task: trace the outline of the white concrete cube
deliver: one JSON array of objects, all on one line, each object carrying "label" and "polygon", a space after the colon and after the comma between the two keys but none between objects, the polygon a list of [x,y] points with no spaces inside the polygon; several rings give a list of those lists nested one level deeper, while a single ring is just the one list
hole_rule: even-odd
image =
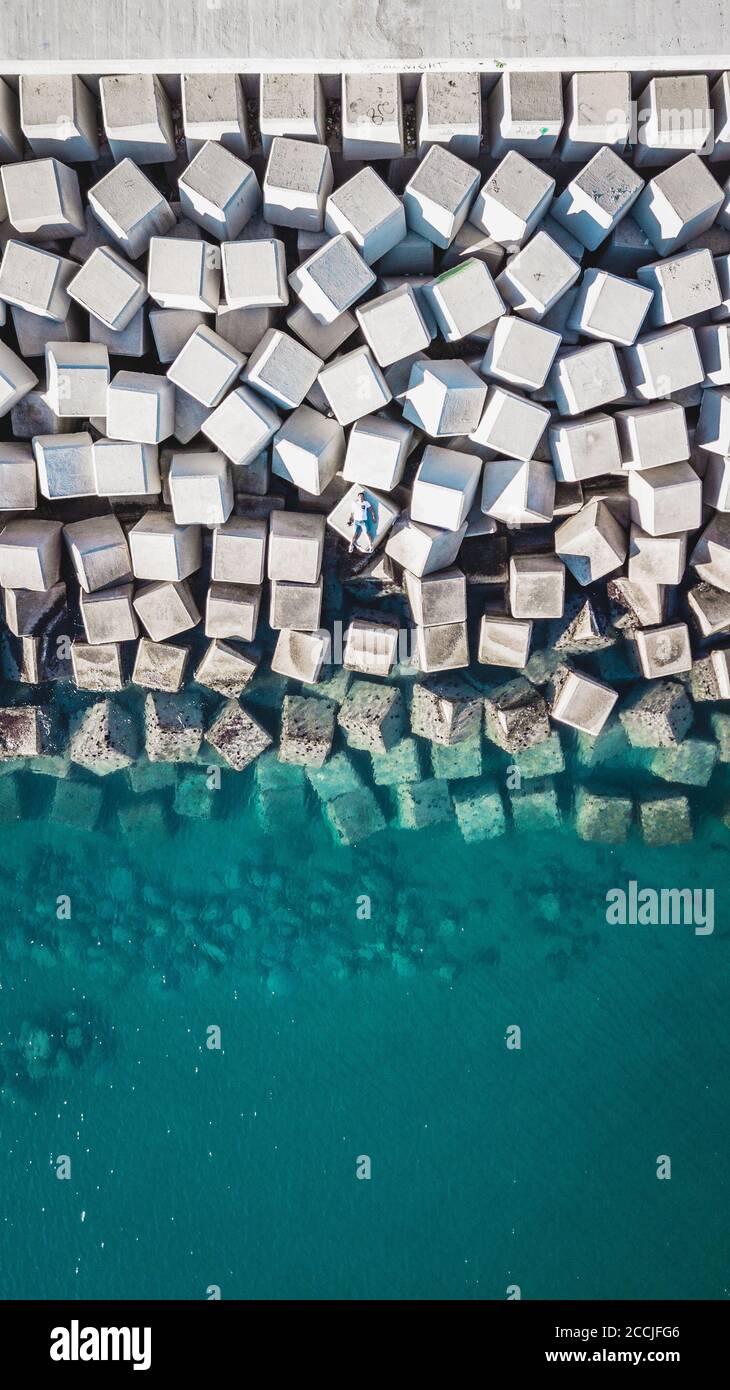
[{"label": "white concrete cube", "polygon": [[690,563],[695,569],[700,579],[726,592],[730,592],[730,515],[721,513],[714,516],[702,532],[690,556]]},{"label": "white concrete cube", "polygon": [[422,576],[449,567],[455,561],[467,528],[466,521],[458,531],[450,531],[413,521],[407,513],[394,526],[385,546],[385,554],[415,575]]},{"label": "white concrete cube", "polygon": [[167,371],[168,380],[206,407],[212,409],[219,404],[228,390],[236,380],[244,365],[245,357],[205,324],[195,329]]},{"label": "white concrete cube", "polygon": [[[103,345],[112,357],[138,358],[146,356],[150,347],[150,338],[143,305],[132,318],[124,329],[116,331],[92,316],[89,317],[89,342]],[[73,322],[71,313],[65,323]],[[78,308],[74,305],[74,312],[80,312]]]},{"label": "white concrete cube", "polygon": [[279,329],[270,329],[263,337],[249,358],[243,373],[243,380],[256,389],[275,405],[290,410],[300,405],[313,386],[323,365],[323,360],[294,338]]},{"label": "white concrete cube", "polygon": [[410,608],[415,623],[425,627],[465,622],[467,615],[467,592],[465,574],[454,565],[442,570],[419,577],[408,570],[404,570],[404,582]]},{"label": "white concrete cube", "polygon": [[371,415],[353,423],[348,440],[342,475],[347,481],[376,488],[386,492],[392,491],[401,481],[412,442],[413,430],[408,424],[378,415]]},{"label": "white concrete cube", "polygon": [[555,72],[507,70],[499,75],[490,95],[488,106],[491,154],[494,159],[501,159],[511,149],[533,158],[546,159],[553,153],[563,125],[562,88],[560,74]]},{"label": "white concrete cube", "polygon": [[152,236],[165,236],[176,224],[175,215],[168,202],[147,177],[130,159],[124,159],[99,181],[90,188],[88,194],[89,203],[97,219],[130,259],[136,259],[147,252]]},{"label": "white concrete cube", "polygon": [[466,159],[475,158],[480,154],[482,119],[480,74],[476,72],[451,72],[427,71],[421,76],[416,97],[416,136],[418,157],[422,157],[433,144],[443,145],[457,156]]},{"label": "white concrete cube", "polygon": [[361,417],[384,407],[391,400],[391,393],[380,369],[367,347],[361,347],[340,356],[324,366],[318,375],[319,384],[337,420],[344,426]]},{"label": "white concrete cube", "polygon": [[683,622],[652,629],[637,629],[635,634],[637,654],[642,674],[645,679],[657,679],[690,671],[692,667],[692,655],[688,627]]},{"label": "white concrete cube", "polygon": [[481,473],[481,460],[474,455],[427,444],[418,468],[412,491],[410,514],[413,521],[457,531],[466,520],[475,497]]},{"label": "white concrete cube", "polygon": [[342,232],[348,236],[369,266],[388,252],[404,238],[407,232],[405,211],[402,202],[370,166],[366,166],[327,197],[324,226],[330,237]]},{"label": "white concrete cube", "polygon": [[0,299],[6,303],[17,306],[31,314],[51,319],[58,323],[66,318],[70,308],[68,286],[78,270],[77,264],[52,252],[11,239],[6,243],[0,271]]},{"label": "white concrete cube", "polygon": [[22,74],[19,79],[20,125],[35,158],[56,157],[69,163],[92,161],[99,157],[97,106],[92,93],[79,77],[70,73]]},{"label": "white concrete cube", "polygon": [[462,360],[429,360],[424,358],[415,362],[411,368],[403,410],[403,417],[432,437],[454,436],[472,433],[478,427],[487,393],[487,387],[483,380]]},{"label": "white concrete cube", "polygon": [[313,584],[317,582],[321,569],[324,548],[325,518],[316,514],[285,511],[273,511],[270,520],[267,572],[269,580],[282,580]]},{"label": "white concrete cube", "polygon": [[222,270],[226,304],[230,308],[269,306],[285,306],[290,301],[286,273],[285,247],[282,241],[273,238],[245,242],[223,242],[221,248]]},{"label": "white concrete cube", "polygon": [[134,608],[149,638],[156,642],[160,642],[196,627],[200,621],[200,615],[187,582],[162,582],[147,583],[138,589],[133,602]]},{"label": "white concrete cube", "polygon": [[480,664],[523,669],[528,663],[533,626],[532,621],[525,621],[485,613],[482,617],[480,623],[477,659]]},{"label": "white concrete cube", "polygon": [[0,77],[0,160],[9,162],[22,159],[23,155],[23,137],[20,127],[17,96],[6,81]]},{"label": "white concrete cube", "polygon": [[95,250],[89,259],[68,282],[68,294],[84,309],[111,329],[120,331],[127,327],[147,298],[146,278],[111,247],[100,247]]},{"label": "white concrete cube", "polygon": [[493,450],[510,458],[531,459],[550,421],[550,411],[544,406],[519,393],[510,391],[501,386],[489,386],[483,413],[475,429],[468,433],[472,442],[484,449]]},{"label": "white concrete cube", "polygon": [[578,333],[590,338],[609,341],[628,348],[634,343],[653,301],[652,291],[634,281],[615,276],[596,267],[585,271],[568,318],[568,326]]},{"label": "white concrete cube", "polygon": [[372,488],[357,483],[347,491],[327,517],[327,525],[344,540],[352,544],[354,540],[354,526],[355,506],[358,493],[363,492],[370,509],[367,530],[367,540],[360,534],[355,542],[355,548],[359,551],[373,551],[382,542],[393,526],[400,514],[400,506],[392,499]]},{"label": "white concrete cube", "polygon": [[485,262],[475,259],[467,259],[459,266],[443,272],[426,286],[424,292],[440,333],[449,342],[456,341],[475,332],[487,324],[491,324],[506,312],[506,307]]},{"label": "white concrete cube", "polygon": [[549,427],[549,445],[556,479],[561,482],[580,482],[587,479],[621,472],[622,461],[616,424],[613,417],[603,412],[597,412],[576,420],[562,420]]},{"label": "white concrete cube", "polygon": [[320,77],[313,73],[261,72],[259,86],[259,125],[264,153],[268,152],[274,137],[281,136],[324,143],[326,136],[326,110],[324,94]]},{"label": "white concrete cube", "polygon": [[503,299],[517,313],[532,321],[540,321],[580,277],[580,264],[575,261],[545,231],[540,230],[509,261],[496,280],[496,286]]},{"label": "white concrete cube", "polygon": [[313,352],[325,361],[335,353],[357,328],[357,320],[349,311],[345,311],[330,324],[320,324],[301,301],[289,313],[286,318],[287,327]]},{"label": "white concrete cube", "polygon": [[516,315],[506,315],[497,319],[480,369],[487,375],[505,383],[530,390],[539,390],[544,384],[561,342],[561,335]]},{"label": "white concrete cube", "polygon": [[236,239],[261,204],[261,189],[253,169],[222,145],[208,140],[180,176],[178,182],[181,206],[186,216],[221,241]]},{"label": "white concrete cube", "polygon": [[36,509],[37,497],[36,466],[31,444],[23,442],[10,442],[0,444],[0,512],[17,510],[24,511],[32,511]]},{"label": "white concrete cube", "polygon": [[0,531],[0,586],[4,589],[46,592],[58,582],[60,576],[62,524],[56,521],[33,518],[10,520]]},{"label": "white concrete cube", "polygon": [[634,156],[637,167],[668,164],[683,157],[689,151],[712,152],[713,123],[707,76],[698,73],[689,75],[668,75],[651,79],[640,95],[637,104],[637,123],[638,137]]},{"label": "white concrete cube", "polygon": [[153,496],[161,491],[161,484],[157,445],[132,442],[125,442],[101,438],[95,440],[92,446],[92,461],[97,495],[107,497]]},{"label": "white concrete cube", "polygon": [[719,454],[726,458],[730,453],[730,390],[711,388],[703,392],[701,407],[695,435],[695,445],[707,452]]},{"label": "white concrete cube", "polygon": [[715,355],[713,349],[719,346],[713,325],[696,333],[687,325],[677,325],[642,335],[624,355],[632,390],[641,399],[654,400],[702,383],[707,385],[720,384],[705,379],[706,367],[703,360],[699,334],[711,335],[703,338],[709,363],[721,358],[721,350]]},{"label": "white concrete cube", "polygon": [[594,738],[599,735],[618,700],[618,692],[581,672],[566,669],[550,704],[550,714],[555,721],[576,729]]},{"label": "white concrete cube", "polygon": [[272,473],[317,496],[322,494],[341,468],[345,455],[345,439],[341,424],[302,404],[293,412],[274,436],[272,452]]},{"label": "white concrete cube", "polygon": [[356,319],[368,344],[380,366],[385,367],[423,351],[430,346],[432,335],[416,296],[410,285],[405,284],[371,300],[356,310]]},{"label": "white concrete cube", "polygon": [[627,470],[640,470],[680,462],[690,457],[690,446],[684,409],[679,403],[667,401],[617,411],[614,417],[617,430],[623,468]]},{"label": "white concrete cube", "polygon": [[233,490],[229,463],[221,452],[187,452],[173,454],[168,477],[168,484],[175,522],[179,525],[194,525],[219,526],[226,522],[233,508]]},{"label": "white concrete cube", "polygon": [[110,377],[108,348],[99,344],[72,342],[51,342],[46,345],[45,355],[46,367],[47,397],[57,417],[85,418],[106,414],[107,391]]},{"label": "white concrete cube", "polygon": [[5,164],[0,171],[8,218],[14,228],[22,235],[45,240],[69,238],[80,235],[85,229],[85,216],[76,172],[55,158]]},{"label": "white concrete cube", "polygon": [[686,251],[675,257],[641,266],[636,271],[638,280],[653,291],[654,297],[649,320],[656,326],[667,325],[705,313],[717,307],[723,300],[712,256],[708,250],[700,249],[695,251]]},{"label": "white concrete cube", "polygon": [[636,202],[644,186],[644,180],[610,148],[604,146],[588,162],[553,203],[550,213],[568,232],[590,251],[596,250],[606,239]]},{"label": "white concrete cube", "polygon": [[[704,373],[701,383],[704,387],[730,385],[730,323],[715,323],[699,328],[695,331],[696,347],[700,368]],[[691,328],[684,331],[691,333]]]},{"label": "white concrete cube", "polygon": [[274,225],[320,232],[324,226],[326,201],[333,187],[333,172],[330,152],[327,145],[284,137],[275,137],[272,142],[263,182],[263,210],[266,221]]},{"label": "white concrete cube", "polygon": [[128,157],[140,164],[170,162],[176,158],[175,138],[169,103],[159,78],[150,73],[103,76],[99,84],[103,124],[114,159],[118,161]]},{"label": "white concrete cube", "polygon": [[479,172],[440,145],[433,145],[405,186],[403,198],[408,228],[443,248],[448,247],[456,233],[466,220],[479,185]]},{"label": "white concrete cube", "polygon": [[510,611],[513,618],[522,619],[552,619],[563,617],[565,589],[565,566],[560,558],[553,554],[519,554],[511,556],[509,564],[509,587]]},{"label": "white concrete cube", "polygon": [[265,559],[268,530],[268,524],[265,518],[250,518],[231,516],[225,524],[214,529],[211,564],[211,580],[223,583],[258,586],[263,583],[265,571]]},{"label": "white concrete cube", "polygon": [[268,619],[271,630],[289,629],[296,631],[315,631],[320,628],[323,593],[323,581],[321,577],[314,582],[272,580],[270,587],[270,601]]},{"label": "white concrete cube", "polygon": [[93,517],[64,526],[64,538],[79,584],[85,592],[89,593],[130,578],[132,569],[129,547],[123,530],[115,515]]},{"label": "white concrete cube", "polygon": [[404,133],[403,106],[399,75],[396,71],[383,73],[369,70],[343,73],[341,99],[342,151],[345,159],[369,161],[400,157],[404,151]]},{"label": "white concrete cube", "polygon": [[173,362],[197,327],[202,326],[206,321],[205,315],[200,310],[173,308],[163,308],[150,311],[149,317],[157,358],[162,365]]},{"label": "white concrete cube", "polygon": [[535,459],[525,460],[505,458],[485,462],[481,498],[482,512],[513,527],[518,527],[549,522],[553,520],[555,497],[555,475],[551,464]]},{"label": "white concrete cube", "polygon": [[110,382],[107,395],[107,433],[110,438],[145,443],[159,443],[174,432],[175,411],[174,388],[171,381],[165,377],[153,374],[119,371]]},{"label": "white concrete cube", "polygon": [[366,293],[375,282],[375,276],[345,234],[339,234],[328,241],[303,262],[289,277],[289,282],[295,292],[317,321],[327,325],[332,323]]},{"label": "white concrete cube", "polygon": [[710,454],[707,458],[703,480],[703,499],[705,504],[717,510],[725,512],[730,511],[730,460],[715,454]]},{"label": "white concrete cube", "polygon": [[546,173],[516,151],[510,150],[482,187],[471,208],[469,222],[495,240],[513,249],[524,244],[531,236],[550,208],[555,188],[555,179]]},{"label": "white concrete cube", "polygon": [[179,581],[186,578],[201,566],[201,528],[195,525],[185,526],[176,523],[171,512],[149,511],[131,528],[128,538],[134,577],[149,580]]},{"label": "white concrete cube", "polygon": [[628,473],[631,520],[652,536],[663,536],[696,529],[702,523],[702,482],[687,461]]},{"label": "white concrete cube", "polygon": [[660,256],[668,256],[711,227],[724,201],[723,189],[697,154],[692,153],[681,159],[669,168],[663,170],[648,182],[633,208],[633,217],[649,238]]},{"label": "white concrete cube", "polygon": [[38,382],[38,378],[20,357],[11,350],[4,342],[0,342],[0,417],[9,413],[12,409]]},{"label": "white concrete cube", "polygon": [[628,563],[628,579],[633,582],[663,585],[676,585],[681,582],[686,567],[687,547],[687,533],[680,533],[673,535],[653,536],[645,532],[636,523],[631,524]]},{"label": "white concrete cube", "polygon": [[199,73],[190,72],[181,74],[182,119],[188,159],[192,159],[209,139],[217,141],[239,158],[248,158],[250,145],[246,104],[240,75],[231,72]]},{"label": "white concrete cube", "polygon": [[205,636],[215,639],[232,638],[251,643],[255,638],[261,603],[262,587],[213,582],[209,587],[206,599],[205,618]]},{"label": "white concrete cube", "polygon": [[[221,273],[220,251],[203,240],[199,241],[153,236],[150,241],[147,274],[147,285],[149,296],[164,308],[203,313],[217,312],[219,306]],[[257,244],[235,243],[240,246]]]},{"label": "white concrete cube", "polygon": [[136,640],[139,634],[139,627],[132,603],[133,587],[131,582],[88,593],[82,590],[80,596],[80,613],[84,627],[86,642],[92,646]]},{"label": "white concrete cube", "polygon": [[598,499],[588,503],[576,514],[567,518],[556,530],[554,541],[556,554],[561,558],[580,585],[585,586],[598,580],[620,568],[626,559],[627,549],[626,535],[606,501]]},{"label": "white concrete cube", "polygon": [[273,437],[282,424],[280,416],[255,392],[244,385],[232,391],[212,412],[202,424],[202,431],[209,440],[228,457],[234,465],[239,466],[252,463]]},{"label": "white concrete cube", "polygon": [[88,432],[42,436],[33,438],[33,448],[38,470],[39,487],[42,495],[52,500],[94,496],[96,492],[93,464],[92,437]]},{"label": "white concrete cube", "polygon": [[627,392],[618,356],[612,342],[597,342],[567,353],[556,360],[548,379],[548,387],[552,390],[559,412],[564,415],[577,415],[598,409],[601,405],[620,400]]},{"label": "white concrete cube", "polygon": [[630,74],[625,71],[612,71],[600,72],[589,71],[572,74],[565,89],[565,120],[560,145],[561,158],[566,161],[581,162],[591,157],[603,146],[611,147],[618,155],[623,154],[630,136],[632,115]]}]

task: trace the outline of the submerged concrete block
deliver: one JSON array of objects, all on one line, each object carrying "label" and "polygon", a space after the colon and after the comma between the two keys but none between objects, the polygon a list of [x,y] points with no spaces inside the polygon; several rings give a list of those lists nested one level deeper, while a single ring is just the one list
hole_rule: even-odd
[{"label": "submerged concrete block", "polygon": [[56,521],[28,518],[9,521],[0,531],[0,585],[4,589],[23,589],[39,592],[49,591],[59,581],[60,573],[62,524]]},{"label": "submerged concrete block", "polygon": [[150,762],[194,762],[199,753],[204,731],[204,719],[201,705],[197,696],[187,693],[174,696],[164,693],[151,692],[145,697],[144,716],[145,744],[146,753]]},{"label": "submerged concrete block", "polygon": [[255,392],[246,386],[241,386],[230,392],[203,422],[202,429],[205,436],[237,466],[251,464],[273,437],[282,424],[281,417]]},{"label": "submerged concrete block", "polygon": [[438,144],[430,148],[405,186],[403,200],[408,225],[410,229],[443,249],[447,248],[466,219],[479,186],[479,173],[457,156]]},{"label": "submerged concrete block", "polygon": [[178,182],[181,206],[186,216],[221,241],[234,240],[247,224],[261,204],[262,196],[257,177],[251,167],[216,141],[207,141],[180,176]]},{"label": "submerged concrete block", "polygon": [[321,767],[330,755],[335,734],[337,707],[333,702],[322,697],[288,696],[283,699],[281,736],[279,755],[280,761]]},{"label": "submerged concrete block", "polygon": [[126,581],[131,577],[132,565],[127,538],[117,518],[113,515],[93,517],[66,525],[64,529],[64,539],[80,586],[87,594],[110,585]]},{"label": "submerged concrete block", "polygon": [[469,843],[479,842],[497,837],[505,833],[506,821],[503,802],[499,789],[495,788],[474,792],[461,788],[453,790],[452,799],[455,817],[463,838]]},{"label": "submerged concrete block", "polygon": [[447,782],[442,779],[434,778],[415,783],[411,781],[395,786],[398,822],[402,829],[418,829],[451,820],[453,815],[453,808]]},{"label": "submerged concrete block", "polygon": [[693,720],[693,709],[685,687],[677,681],[663,680],[649,687],[642,687],[631,695],[628,702],[619,712],[620,721],[632,747],[645,748],[671,747],[681,742],[688,732]]},{"label": "submerged concrete block", "polygon": [[718,749],[714,741],[690,737],[682,742],[678,747],[657,749],[650,759],[649,765],[652,772],[665,781],[703,788],[707,786],[713,774],[718,758]]},{"label": "submerged concrete block", "polygon": [[152,74],[139,73],[101,77],[99,85],[103,124],[114,159],[118,161],[130,157],[138,164],[169,162],[175,160],[176,152],[173,124],[168,100],[159,78]]},{"label": "submerged concrete block", "polygon": [[205,739],[234,771],[242,771],[258,758],[272,743],[272,738],[262,726],[235,700],[229,700],[205,732]]},{"label": "submerged concrete block", "polygon": [[83,767],[98,776],[105,776],[130,766],[134,762],[138,749],[138,739],[130,715],[110,700],[100,700],[79,713],[72,721],[68,749],[71,762]]},{"label": "submerged concrete block", "polygon": [[576,832],[581,839],[610,844],[625,843],[629,835],[633,813],[633,806],[630,798],[616,795],[599,794],[579,785],[575,794],[575,824]]},{"label": "submerged concrete block", "polygon": [[343,793],[324,804],[325,816],[337,840],[343,845],[355,845],[385,828],[385,820],[372,789],[365,787],[359,787]]},{"label": "submerged concrete block", "polygon": [[691,842],[693,835],[692,819],[689,802],[685,796],[672,796],[653,799],[642,799],[639,806],[640,821],[642,834],[645,843],[652,847],[661,847],[674,844]]}]

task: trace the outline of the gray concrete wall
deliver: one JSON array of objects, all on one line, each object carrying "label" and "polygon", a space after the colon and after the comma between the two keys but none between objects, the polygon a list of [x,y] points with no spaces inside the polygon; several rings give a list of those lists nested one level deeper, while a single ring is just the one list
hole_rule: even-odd
[{"label": "gray concrete wall", "polygon": [[0,71],[8,73],[60,65],[87,73],[146,67],[168,72],[218,66],[245,72],[285,64],[335,72],[351,64],[376,63],[414,70],[440,62],[492,70],[504,64],[567,68],[610,65],[639,68],[726,67],[730,53],[730,7],[725,0],[2,0],[0,7]]}]

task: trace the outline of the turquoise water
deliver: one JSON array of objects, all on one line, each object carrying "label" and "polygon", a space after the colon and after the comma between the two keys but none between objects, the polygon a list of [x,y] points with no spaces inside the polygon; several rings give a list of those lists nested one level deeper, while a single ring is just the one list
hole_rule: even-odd
[{"label": "turquoise water", "polygon": [[[3,825],[0,867],[4,908],[0,952],[2,1297],[205,1299],[216,1285],[224,1298],[503,1299],[514,1283],[526,1298],[722,1298],[728,1293],[727,853],[730,834],[719,821],[701,820],[694,844],[649,852],[637,838],[618,848],[581,843],[571,829],[467,845],[452,825],[413,833],[390,828],[354,850],[335,846],[314,802],[267,835],[252,810],[252,774],[225,774],[212,821],[183,820],[171,813],[171,791],[146,796],[137,805],[158,807],[159,829],[123,833],[116,813],[132,799],[125,773],[104,779],[104,818],[94,834],[50,823],[46,815],[54,779],[16,773],[22,820]],[[632,878],[644,885],[715,888],[715,934],[701,938],[688,927],[609,927],[604,893]],[[657,1156],[671,1156],[672,1181],[657,1181]],[[511,1024],[523,1030],[519,1052],[504,1045]],[[71,1158],[70,1180],[55,1177],[60,1155]],[[370,1181],[355,1177],[361,1155],[371,1158]],[[221,1050],[205,1046],[212,1025],[221,1028]],[[56,916],[60,895],[70,898],[70,918]]]}]

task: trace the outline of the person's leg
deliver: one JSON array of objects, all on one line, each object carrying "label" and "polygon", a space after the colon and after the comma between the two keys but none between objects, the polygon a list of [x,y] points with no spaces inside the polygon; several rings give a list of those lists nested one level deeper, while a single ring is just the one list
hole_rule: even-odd
[{"label": "person's leg", "polygon": [[349,552],[352,553],[358,540],[360,534],[363,529],[362,522],[356,521],[354,525],[352,538],[349,547]]}]

